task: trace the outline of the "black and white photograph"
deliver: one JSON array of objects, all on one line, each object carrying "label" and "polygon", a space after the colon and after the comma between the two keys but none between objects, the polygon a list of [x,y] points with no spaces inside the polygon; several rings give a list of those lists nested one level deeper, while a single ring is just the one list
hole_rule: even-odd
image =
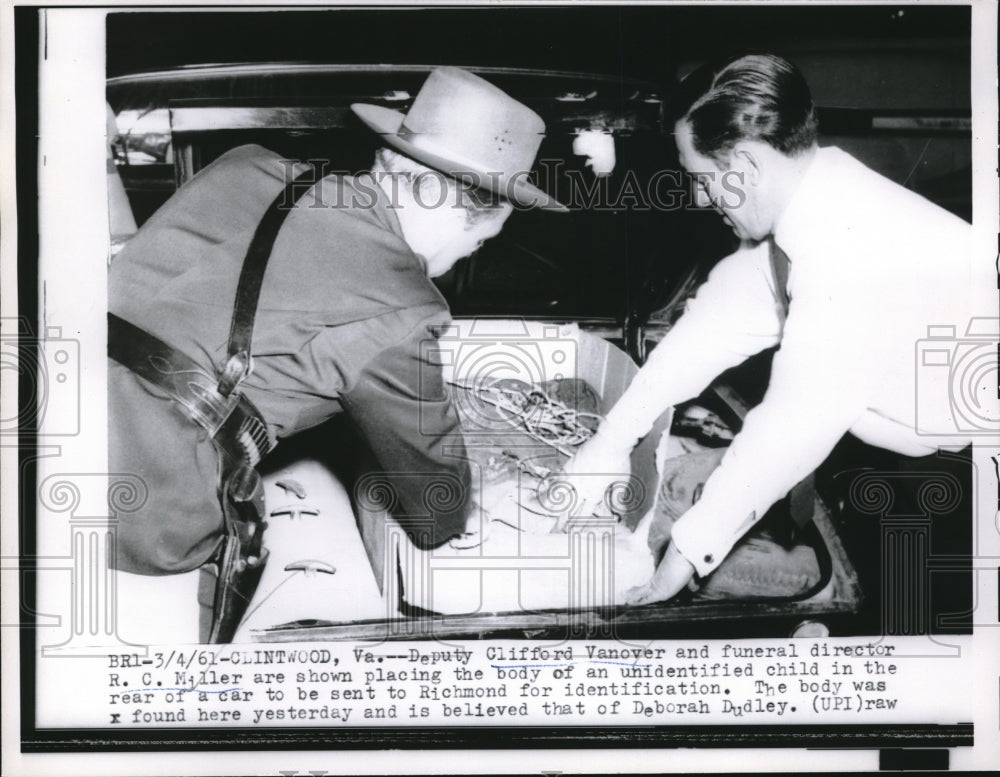
[{"label": "black and white photograph", "polygon": [[1000,758],[998,282],[996,2],[788,5],[765,3],[68,6],[11,3],[4,8],[3,164],[3,617],[5,774],[577,773],[991,768]]}]

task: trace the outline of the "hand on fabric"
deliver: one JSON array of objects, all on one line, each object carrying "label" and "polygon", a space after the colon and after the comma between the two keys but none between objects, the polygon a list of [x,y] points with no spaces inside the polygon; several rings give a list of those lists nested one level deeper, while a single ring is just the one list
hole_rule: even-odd
[{"label": "hand on fabric", "polygon": [[[574,519],[597,514],[606,514],[611,509],[605,502],[608,491],[615,483],[629,480],[631,473],[630,450],[610,441],[598,434],[582,446],[550,484],[548,501],[553,512],[560,512],[558,530],[567,531]],[[565,509],[559,510],[562,495],[559,491],[559,484],[568,484],[574,488],[575,499],[566,499]]]},{"label": "hand on fabric", "polygon": [[668,600],[677,594],[693,577],[695,570],[688,560],[677,550],[675,545],[671,543],[657,568],[651,580],[646,584],[628,589],[625,593],[625,600],[628,605],[639,605]]}]

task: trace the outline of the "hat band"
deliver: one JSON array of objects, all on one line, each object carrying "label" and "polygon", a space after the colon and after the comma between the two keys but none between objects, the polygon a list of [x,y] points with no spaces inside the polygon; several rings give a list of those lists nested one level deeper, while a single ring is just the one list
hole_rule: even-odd
[{"label": "hat band", "polygon": [[531,173],[529,169],[519,170],[490,170],[492,166],[481,161],[476,161],[455,152],[453,148],[437,143],[430,135],[417,133],[406,127],[405,123],[400,125],[397,136],[416,150],[432,155],[441,160],[447,160],[450,169],[440,169],[444,173],[456,175],[469,174],[485,180],[479,180],[476,185],[487,188],[496,188],[499,183],[513,178],[526,177]]}]

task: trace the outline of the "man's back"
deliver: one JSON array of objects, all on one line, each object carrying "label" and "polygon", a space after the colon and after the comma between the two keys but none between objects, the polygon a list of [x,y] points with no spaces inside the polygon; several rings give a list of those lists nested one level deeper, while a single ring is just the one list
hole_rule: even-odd
[{"label": "man's back", "polygon": [[[351,416],[374,434],[387,423],[403,441],[382,452],[386,470],[464,472],[461,461],[439,462],[440,453],[427,447],[456,423],[449,408],[416,412],[423,399],[417,386],[434,386],[433,375],[420,375],[420,342],[433,336],[429,328],[448,322],[447,305],[428,278],[421,261],[404,242],[394,215],[378,197],[375,185],[332,175],[301,199],[282,224],[265,273],[253,334],[253,371],[239,388],[261,413],[272,442],[323,421],[343,409],[341,400],[350,395],[359,407]],[[238,279],[250,239],[267,208],[286,186],[286,165],[273,153],[252,145],[227,153],[184,186],[140,231],[112,265],[109,281],[109,310],[188,355],[213,376],[224,365]],[[183,571],[205,563],[218,546],[222,524],[216,478],[217,454],[206,432],[183,415],[167,394],[114,361],[109,363],[110,464],[114,471],[133,472],[144,480],[148,493],[144,507],[121,522],[119,569],[154,575]],[[379,382],[389,370],[404,391],[393,404],[394,394],[379,393]],[[443,530],[462,519],[457,516],[439,516]],[[433,432],[423,440],[421,419]],[[380,405],[376,419],[368,409],[371,403]],[[355,197],[357,207],[345,207]]]},{"label": "man's back", "polygon": [[[922,371],[917,362],[917,346],[927,335],[929,326],[954,325],[963,333],[979,291],[972,277],[971,228],[967,223],[914,193],[875,173],[837,148],[822,148],[780,222],[775,237],[791,259],[790,291],[793,302],[785,336],[804,341],[798,357],[814,352],[817,362],[842,359],[841,391],[863,383],[869,408],[911,429],[898,428],[900,450],[907,452],[910,445],[933,447],[941,442],[923,437],[931,431],[946,435],[952,427],[948,402],[936,407],[932,418],[926,411],[919,418],[914,404],[922,387],[950,379],[946,371]],[[913,437],[914,422],[918,425],[917,437]],[[952,438],[952,445],[966,442]]]},{"label": "man's back", "polygon": [[[373,181],[330,176],[302,198],[280,230],[264,277],[253,340],[254,371],[243,386],[279,438],[315,423],[339,409],[336,396],[351,385],[364,365],[388,344],[398,343],[418,327],[446,323],[448,306],[427,277],[422,264],[404,242],[394,215],[379,198]],[[237,282],[249,242],[265,210],[291,178],[290,165],[258,146],[243,146],[226,154],[185,185],[141,230],[111,266],[109,295],[111,311],[150,331],[213,371],[224,362]]]}]

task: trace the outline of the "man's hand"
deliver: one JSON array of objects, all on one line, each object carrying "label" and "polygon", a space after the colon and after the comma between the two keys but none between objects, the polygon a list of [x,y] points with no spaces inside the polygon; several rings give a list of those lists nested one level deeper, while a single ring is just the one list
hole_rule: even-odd
[{"label": "man's hand", "polygon": [[550,509],[554,512],[560,512],[558,528],[565,532],[574,518],[607,513],[611,507],[604,502],[609,488],[617,482],[627,481],[631,475],[630,450],[608,442],[599,433],[580,448],[574,457],[566,463],[561,476],[555,476],[559,480],[574,486],[576,499],[562,511],[558,511],[558,499],[552,494]]},{"label": "man's hand", "polygon": [[644,585],[631,588],[625,592],[626,603],[630,605],[638,605],[667,600],[676,595],[692,579],[695,569],[677,549],[675,545],[671,543],[650,581]]}]

